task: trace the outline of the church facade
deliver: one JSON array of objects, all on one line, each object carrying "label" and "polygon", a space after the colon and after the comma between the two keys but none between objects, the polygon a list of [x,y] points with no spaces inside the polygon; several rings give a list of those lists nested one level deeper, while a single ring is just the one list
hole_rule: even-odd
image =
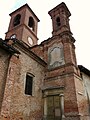
[{"label": "church facade", "polygon": [[71,14],[65,3],[61,3],[54,8],[48,12],[51,18],[52,22],[52,37],[42,42],[38,46],[38,39],[37,34],[38,22],[40,21],[38,18],[28,5],[27,3],[14,11],[10,14],[11,18],[8,30],[5,37],[5,40],[0,39],[0,120],[89,120],[90,118],[90,71],[82,65],[77,65],[75,50],[75,40],[70,29],[69,18]]}]

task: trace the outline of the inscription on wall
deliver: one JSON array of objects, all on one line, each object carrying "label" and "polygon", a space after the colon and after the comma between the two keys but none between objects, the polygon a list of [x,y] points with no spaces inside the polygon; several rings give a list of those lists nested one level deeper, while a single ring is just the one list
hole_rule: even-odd
[{"label": "inscription on wall", "polygon": [[49,69],[58,67],[64,64],[65,64],[64,59],[63,45],[62,44],[58,45],[59,44],[54,44],[50,49],[49,47],[48,54],[48,67]]}]

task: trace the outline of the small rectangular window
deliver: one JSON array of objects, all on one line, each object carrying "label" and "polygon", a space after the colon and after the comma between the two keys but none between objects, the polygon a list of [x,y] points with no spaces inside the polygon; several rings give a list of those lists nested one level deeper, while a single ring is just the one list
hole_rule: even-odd
[{"label": "small rectangular window", "polygon": [[26,79],[25,90],[25,94],[30,95],[32,95],[32,87],[33,81],[33,77],[29,75],[26,75]]}]

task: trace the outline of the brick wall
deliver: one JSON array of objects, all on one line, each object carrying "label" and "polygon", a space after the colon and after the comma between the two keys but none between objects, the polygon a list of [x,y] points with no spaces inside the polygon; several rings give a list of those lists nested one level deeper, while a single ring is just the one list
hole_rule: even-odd
[{"label": "brick wall", "polygon": [[5,88],[6,82],[6,78],[8,69],[9,59],[10,57],[8,53],[7,54],[5,50],[4,52],[4,50],[0,48],[0,112],[1,110],[2,102]]},{"label": "brick wall", "polygon": [[[12,57],[10,61],[8,72],[7,80],[6,85],[4,96],[2,107],[1,114],[1,120],[3,119],[8,120],[27,120],[40,120],[42,116],[43,109],[42,104],[42,94],[41,87],[43,83],[44,77],[44,67],[34,60],[29,56],[23,52],[22,51],[18,59],[14,54]],[[32,96],[28,95],[25,95],[25,86],[26,74],[27,72],[33,74],[34,78],[33,79],[33,94]]]}]

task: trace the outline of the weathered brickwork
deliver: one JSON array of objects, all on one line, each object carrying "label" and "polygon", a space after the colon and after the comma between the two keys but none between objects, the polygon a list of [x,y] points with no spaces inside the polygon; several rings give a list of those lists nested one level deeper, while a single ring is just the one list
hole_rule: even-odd
[{"label": "weathered brickwork", "polygon": [[[39,20],[37,17],[27,4],[24,5],[15,11],[11,13],[10,14],[11,18],[7,34],[6,35],[6,39],[9,39],[12,35],[16,35],[17,39],[22,40],[27,44],[30,45],[27,39],[29,37],[31,37],[34,41],[33,40],[33,45],[36,45],[38,40],[37,35],[37,30],[38,24],[36,24],[40,21]],[[34,27],[34,31],[30,30],[30,28],[28,24],[28,21],[29,17],[32,17],[34,21],[34,25],[35,23]],[[15,17],[18,15],[22,16],[20,18],[20,26],[14,26],[14,23]],[[16,23],[18,21],[17,19]]]},{"label": "weathered brickwork", "polygon": [[[7,79],[6,86],[4,94],[4,98],[2,106],[1,115],[6,118],[12,120],[20,119],[27,120],[25,119],[35,120],[39,120],[42,116],[42,95],[41,86],[43,85],[44,75],[44,67],[34,60],[32,59],[27,55],[21,52],[21,54],[18,59],[16,55],[15,57],[14,54],[10,60],[10,62],[8,70],[8,74]],[[30,73],[34,75],[33,84],[33,94],[32,96],[28,95],[25,95],[25,86],[26,74],[29,73]],[[2,120],[2,118],[0,119]]]},{"label": "weathered brickwork", "polygon": [[[6,34],[6,38],[10,38],[14,33],[17,38],[5,40],[4,45],[0,43],[1,48],[0,49],[0,120],[89,120],[90,118],[90,71],[83,67],[77,65],[75,50],[75,46],[74,44],[75,40],[72,35],[70,28],[69,22],[69,18],[71,14],[67,7],[65,3],[61,3],[49,12],[52,20],[52,26],[53,30],[52,33],[52,37],[44,41],[39,45],[37,45],[38,38],[37,37],[37,28],[39,20],[27,4],[26,4],[17,10],[11,13],[11,19],[8,31]],[[13,25],[13,22],[17,14],[21,14],[21,19],[20,23],[16,26]],[[30,75],[28,86],[29,86],[28,91],[31,93],[26,92],[27,75]],[[29,45],[28,37],[30,37],[34,40],[30,42],[34,43]],[[30,16],[32,20],[29,26],[28,21],[30,20]],[[30,29],[33,28],[35,29]]]},{"label": "weathered brickwork", "polygon": [[0,112],[1,110],[2,103],[4,92],[6,82],[6,78],[7,74],[9,61],[10,55],[8,53],[7,54],[5,50],[1,49],[0,50]]}]

